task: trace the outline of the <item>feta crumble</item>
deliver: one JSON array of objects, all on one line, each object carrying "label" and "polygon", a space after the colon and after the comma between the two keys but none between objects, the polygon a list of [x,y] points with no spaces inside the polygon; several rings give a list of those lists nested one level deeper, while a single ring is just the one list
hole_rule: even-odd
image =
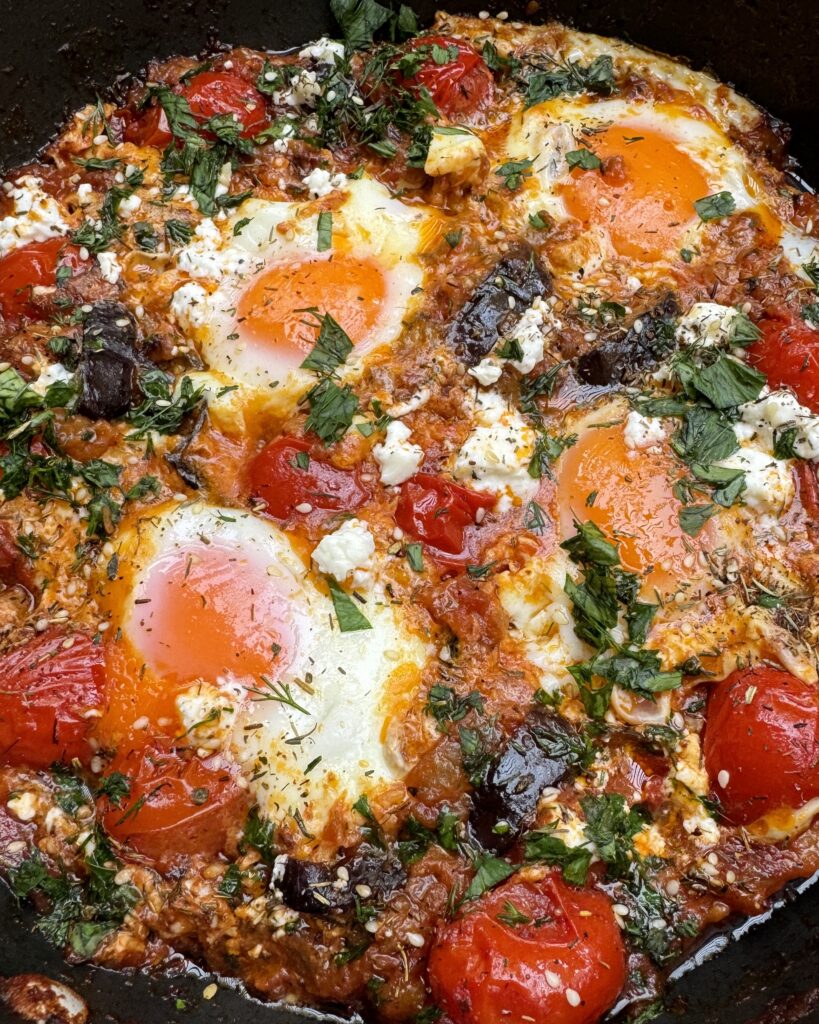
[{"label": "feta crumble", "polygon": [[375,445],[372,454],[381,467],[381,481],[386,486],[398,485],[412,477],[423,461],[425,453],[419,445],[408,442],[412,432],[407,426],[399,421],[395,420],[388,424],[384,443]]},{"label": "feta crumble", "polygon": [[14,213],[0,219],[0,256],[4,256],[13,250],[29,243],[42,241],[65,234],[69,231],[69,226],[63,218],[57,202],[40,187],[42,183],[41,179],[26,174],[15,182],[9,193],[14,205]]},{"label": "feta crumble", "polygon": [[303,59],[311,59],[320,64],[335,64],[338,58],[343,59],[345,54],[344,45],[340,42],[331,40],[327,37],[323,37],[299,51],[299,57]]},{"label": "feta crumble", "polygon": [[203,326],[208,322],[210,309],[208,293],[202,286],[194,282],[188,282],[174,292],[170,305],[170,311],[179,325],[184,328],[199,327]]},{"label": "feta crumble", "polygon": [[120,279],[122,268],[117,257],[116,253],[109,251],[105,251],[97,253],[97,258],[100,270],[100,273],[104,280],[111,284],[116,284]]},{"label": "feta crumble", "polygon": [[629,412],[624,430],[624,437],[626,445],[629,449],[646,449],[663,443],[667,436],[667,429],[660,417],[645,417],[635,410]]},{"label": "feta crumble", "polygon": [[752,447],[743,447],[732,455],[716,464],[723,467],[744,470],[746,487],[741,496],[742,500],[747,507],[758,513],[777,514],[789,504],[793,495],[794,485],[788,462],[778,460],[769,454]]},{"label": "feta crumble", "polygon": [[177,256],[177,267],[195,278],[208,278],[218,280],[227,275],[236,275],[254,270],[258,264],[246,250],[230,244],[225,245],[221,231],[212,219],[206,217],[196,227],[193,238],[190,243],[179,250]]},{"label": "feta crumble", "polygon": [[342,173],[332,173],[321,168],[315,168],[301,180],[313,198],[322,198],[330,194],[336,189],[343,188],[347,182],[347,176]]},{"label": "feta crumble", "polygon": [[41,371],[37,380],[33,381],[30,386],[32,390],[41,395],[45,395],[48,388],[53,384],[58,382],[69,383],[74,379],[74,374],[65,367],[62,363],[56,362],[45,367]]},{"label": "feta crumble", "polygon": [[680,320],[676,330],[676,336],[680,346],[723,347],[727,346],[733,321],[740,315],[736,309],[715,303],[696,303]]},{"label": "feta crumble", "polygon": [[787,429],[795,429],[796,433],[793,448],[799,457],[810,460],[819,458],[819,417],[809,409],[801,405],[791,391],[779,390],[765,393],[755,401],[740,406],[741,421],[734,426],[740,442],[752,439],[772,452],[777,435]]},{"label": "feta crumble", "polygon": [[357,518],[353,518],[344,522],[337,530],[323,538],[313,551],[312,558],[319,571],[324,574],[333,576],[338,582],[342,582],[357,570],[367,568],[375,551],[375,543],[368,526]]}]

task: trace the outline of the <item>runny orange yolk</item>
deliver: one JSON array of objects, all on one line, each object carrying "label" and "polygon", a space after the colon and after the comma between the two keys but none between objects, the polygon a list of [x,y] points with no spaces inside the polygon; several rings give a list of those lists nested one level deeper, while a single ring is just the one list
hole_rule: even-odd
[{"label": "runny orange yolk", "polygon": [[380,320],[387,293],[387,282],[382,268],[374,259],[335,252],[330,259],[275,264],[256,277],[240,299],[236,315],[243,336],[272,349],[280,356],[288,356],[299,362],[312,348],[316,339],[315,321],[306,310],[329,313],[347,333],[354,345],[366,341]]},{"label": "runny orange yolk", "polygon": [[667,592],[692,575],[684,563],[697,544],[679,526],[680,503],[672,491],[673,474],[669,456],[661,451],[627,449],[621,425],[588,429],[580,435],[579,442],[562,455],[557,492],[560,509],[561,530],[564,540],[575,533],[573,522],[591,520],[618,546],[621,563],[627,571],[644,574],[646,590]]},{"label": "runny orange yolk", "polygon": [[[134,602],[115,638],[106,633],[109,685],[108,704],[98,730],[103,741],[116,744],[124,735],[136,739],[147,734],[134,723],[148,723],[148,734],[177,735],[180,730],[175,698],[199,680],[215,685],[220,677],[237,679],[243,686],[265,688],[260,676],[273,678],[290,663],[295,641],[287,594],[281,593],[263,567],[250,564],[231,547],[215,543],[191,546],[155,560],[134,590]],[[122,618],[123,608],[118,607],[115,618]]]},{"label": "runny orange yolk", "polygon": [[590,137],[587,145],[604,163],[603,171],[574,169],[569,182],[560,188],[569,213],[586,224],[596,224],[607,229],[613,248],[623,256],[642,261],[656,261],[667,253],[677,251],[685,227],[695,216],[694,201],[712,192],[699,165],[672,141],[656,131],[636,126],[615,125]]}]

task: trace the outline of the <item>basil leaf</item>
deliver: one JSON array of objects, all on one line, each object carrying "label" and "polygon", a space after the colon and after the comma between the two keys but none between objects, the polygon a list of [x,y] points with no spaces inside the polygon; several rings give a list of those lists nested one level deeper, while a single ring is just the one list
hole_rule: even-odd
[{"label": "basil leaf", "polygon": [[694,201],[694,207],[701,220],[705,222],[722,218],[731,214],[735,211],[736,205],[733,195],[727,191],[722,191]]},{"label": "basil leaf", "polygon": [[670,440],[670,445],[681,460],[689,464],[697,463],[703,466],[726,459],[740,448],[732,427],[718,411],[699,406],[692,408],[685,414],[682,425]]},{"label": "basil leaf", "polygon": [[602,166],[602,162],[597,155],[587,148],[582,148],[577,150],[566,152],[566,159],[567,163],[570,168],[579,168],[583,170],[599,170]]},{"label": "basil leaf", "polygon": [[531,169],[534,162],[531,158],[518,161],[509,161],[495,169],[495,174],[499,177],[504,179],[503,183],[507,189],[514,191],[522,185],[524,179],[532,174]]},{"label": "basil leaf", "polygon": [[326,445],[339,440],[350,427],[354,416],[359,408],[359,400],[348,385],[339,388],[332,380],[325,378],[306,394],[310,410],[306,424],[307,431],[315,432]]},{"label": "basil leaf", "polygon": [[463,898],[465,902],[475,900],[484,893],[498,885],[513,874],[515,869],[506,861],[490,854],[485,853],[477,856],[474,861],[476,872]]},{"label": "basil leaf", "polygon": [[329,373],[345,362],[353,347],[351,340],[339,323],[329,314],[325,314],[320,317],[320,329],[314,348],[301,364],[301,368],[315,371],[322,374]]},{"label": "basil leaf", "polygon": [[685,533],[693,537],[696,537],[710,518],[717,513],[718,507],[714,504],[709,504],[705,505],[698,505],[686,506],[680,509],[679,514],[679,520],[680,526]]},{"label": "basil leaf", "polygon": [[332,248],[332,213],[328,211],[323,211],[318,215],[317,232],[317,251],[321,252],[326,251]]},{"label": "basil leaf", "polygon": [[[352,49],[360,49],[372,42],[374,34],[387,23],[391,16],[392,11],[373,0],[330,0],[330,9],[341,29],[346,42]],[[408,24],[407,16],[405,12],[402,19],[404,26]]]},{"label": "basil leaf", "polygon": [[340,586],[333,578],[329,576],[325,578],[329,589],[340,631],[345,632],[352,632],[372,629],[372,625],[358,608],[355,602]]},{"label": "basil leaf", "polygon": [[689,380],[691,385],[716,408],[723,409],[732,408],[744,403],[755,400],[759,395],[766,382],[766,377],[756,369],[726,355],[720,355],[715,362],[710,365],[694,371]]}]

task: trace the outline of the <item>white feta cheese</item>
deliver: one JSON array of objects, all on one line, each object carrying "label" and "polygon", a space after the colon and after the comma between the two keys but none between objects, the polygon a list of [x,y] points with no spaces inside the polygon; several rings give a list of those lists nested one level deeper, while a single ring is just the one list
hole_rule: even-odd
[{"label": "white feta cheese", "polygon": [[326,575],[332,575],[337,581],[342,582],[357,570],[368,568],[375,550],[375,543],[368,526],[357,518],[353,518],[344,522],[337,530],[323,538],[313,551],[312,558],[319,571]]},{"label": "white feta cheese", "polygon": [[433,129],[424,166],[425,173],[433,178],[450,174],[457,175],[462,182],[472,182],[480,178],[483,167],[486,161],[486,153],[484,145],[480,138],[465,130],[456,134]]},{"label": "white feta cheese", "polygon": [[381,481],[386,486],[394,486],[402,483],[414,475],[424,458],[424,451],[419,445],[409,442],[411,432],[407,426],[398,420],[394,420],[388,424],[384,443],[375,445],[372,454],[381,467]]},{"label": "white feta cheese", "polygon": [[747,446],[741,448],[732,455],[716,464],[728,468],[744,470],[746,486],[740,497],[745,505],[754,512],[762,514],[777,514],[789,505],[793,497],[794,485],[788,462],[777,460],[770,455],[756,448]]},{"label": "white feta cheese", "polygon": [[483,386],[490,386],[498,381],[502,374],[502,365],[496,358],[490,355],[481,360],[477,365],[469,369],[468,373],[472,376]]},{"label": "white feta cheese", "polygon": [[109,251],[104,251],[97,254],[97,258],[101,275],[108,283],[113,284],[117,283],[121,277],[122,268],[117,257],[116,253]]},{"label": "white feta cheese", "polygon": [[91,184],[87,183],[81,183],[77,189],[77,193],[79,204],[82,206],[88,206],[93,200],[93,188]]},{"label": "white feta cheese", "polygon": [[809,409],[801,405],[792,393],[785,390],[770,391],[764,390],[761,398],[740,406],[741,422],[735,425],[735,431],[740,441],[752,439],[772,452],[777,435],[788,429],[795,429],[794,450],[799,457],[806,459],[819,459],[819,417]]},{"label": "white feta cheese", "polygon": [[274,103],[287,106],[312,109],[316,99],[321,93],[321,86],[314,71],[302,70],[291,79],[287,89],[274,91],[272,96]]},{"label": "white feta cheese", "polygon": [[536,436],[534,431],[516,410],[510,409],[503,398],[493,392],[482,392],[477,396],[476,425],[457,454],[452,471],[456,479],[467,481],[477,490],[499,494],[499,507],[504,508],[527,501],[534,497],[539,487],[539,481],[528,474],[528,467],[534,452]]},{"label": "white feta cheese", "polygon": [[142,200],[140,196],[134,193],[122,199],[119,206],[119,212],[125,214],[135,212],[141,205]]},{"label": "white feta cheese", "polygon": [[626,445],[629,449],[643,449],[663,444],[667,436],[667,429],[660,417],[645,417],[635,410],[629,412],[624,430],[624,437]]},{"label": "white feta cheese", "polygon": [[74,378],[74,374],[67,369],[63,364],[57,362],[45,367],[40,373],[38,379],[31,383],[31,389],[40,395],[44,395],[49,387],[56,382],[61,382],[70,383]]},{"label": "white feta cheese", "polygon": [[259,268],[262,264],[257,256],[256,260],[247,250],[229,243],[225,244],[221,230],[211,218],[205,218],[197,225],[191,242],[177,252],[177,266],[194,278],[208,278],[218,280],[227,275],[239,275]]},{"label": "white feta cheese", "polygon": [[170,310],[176,321],[182,328],[199,327],[203,326],[208,322],[210,311],[209,294],[202,286],[194,282],[188,282],[174,292],[170,305]]},{"label": "white feta cheese", "polygon": [[680,346],[724,347],[728,344],[733,321],[740,315],[736,309],[715,303],[696,303],[680,320],[676,330],[676,336]]},{"label": "white feta cheese", "polygon": [[42,180],[30,175],[25,175],[15,182],[9,193],[14,205],[14,213],[0,219],[0,256],[4,256],[12,250],[32,242],[42,241],[65,234],[70,230],[63,217],[56,200],[41,189]]},{"label": "white feta cheese", "polygon": [[512,366],[523,374],[528,374],[543,357],[544,351],[544,336],[543,332],[544,316],[544,305],[540,296],[537,296],[529,308],[525,311],[514,329],[504,341],[516,340],[522,351],[521,359],[510,361]]},{"label": "white feta cheese", "polygon": [[208,683],[202,682],[193,686],[176,697],[175,702],[182,726],[186,735],[192,743],[207,750],[217,750],[226,745],[233,727],[235,717],[234,694],[220,689]]},{"label": "white feta cheese", "polygon": [[344,46],[341,42],[332,40],[327,37],[323,37],[299,51],[299,57],[305,59],[311,59],[316,61],[320,64],[335,64],[338,57],[343,59],[345,52]]},{"label": "white feta cheese", "polygon": [[35,792],[29,791],[14,794],[7,802],[7,807],[19,820],[25,822],[32,821],[36,816],[39,805],[38,795]]},{"label": "white feta cheese", "polygon": [[426,405],[432,395],[430,389],[426,387],[421,387],[418,392],[405,402],[396,403],[385,410],[390,417],[395,418],[399,418],[417,410]]},{"label": "white feta cheese", "polygon": [[315,168],[301,180],[308,189],[313,198],[322,198],[328,195],[336,189],[343,188],[347,182],[347,176],[342,173],[332,173],[321,168]]}]

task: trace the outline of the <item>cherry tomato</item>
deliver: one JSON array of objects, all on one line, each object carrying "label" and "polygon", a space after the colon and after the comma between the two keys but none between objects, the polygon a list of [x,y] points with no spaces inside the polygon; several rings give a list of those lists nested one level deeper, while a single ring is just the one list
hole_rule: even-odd
[{"label": "cherry tomato", "polygon": [[15,539],[10,525],[5,521],[0,521],[0,582],[8,586],[20,584],[29,590],[34,590],[34,583],[31,565],[18,545]]},{"label": "cherry tomato", "polygon": [[709,697],[704,745],[705,764],[715,793],[731,823],[748,824],[768,812],[783,807],[797,808],[819,794],[819,690],[780,669],[760,665],[750,669],[736,671],[715,686]]},{"label": "cherry tomato", "polygon": [[313,445],[305,438],[282,436],[268,444],[256,457],[250,467],[251,493],[267,502],[267,513],[281,519],[289,517],[298,505],[306,503],[315,508],[336,511],[352,511],[359,508],[369,497],[369,491],[361,480],[359,470],[340,468],[312,453]]},{"label": "cherry tomato", "polygon": [[492,74],[479,53],[468,43],[449,36],[424,36],[413,40],[407,45],[410,51],[422,50],[428,56],[413,75],[400,81],[402,85],[416,91],[422,86],[426,88],[439,111],[449,117],[468,115],[486,108],[491,104],[494,96],[494,83]]},{"label": "cherry tomato", "polygon": [[776,319],[763,320],[759,325],[763,336],[748,349],[748,361],[766,375],[771,388],[790,387],[800,402],[815,412],[819,412],[819,334],[800,319]]},{"label": "cherry tomato", "polygon": [[248,809],[248,794],[237,784],[238,770],[217,753],[204,759],[169,748],[150,746],[118,753],[109,766],[108,773],[119,772],[129,781],[129,794],[116,805],[107,796],[100,799],[104,826],[110,835],[157,862],[168,865],[193,853],[215,854],[224,849],[230,831],[239,829]]},{"label": "cherry tomato", "polygon": [[[86,761],[93,755],[88,739],[94,719],[86,714],[101,705],[105,686],[105,668],[102,648],[86,636],[51,630],[0,657],[0,763],[44,768],[57,761],[68,762],[75,758]],[[64,646],[71,639],[71,647]]]},{"label": "cherry tomato", "polygon": [[63,238],[53,238],[39,242],[33,242],[12,251],[0,260],[0,315],[7,320],[14,320],[25,317],[36,318],[40,315],[36,307],[32,303],[32,288],[37,286],[54,287],[58,266],[69,266],[73,273],[82,266],[78,248],[69,244]]},{"label": "cherry tomato", "polygon": [[495,503],[495,497],[478,493],[431,474],[418,473],[403,484],[395,514],[396,523],[407,534],[446,554],[459,555],[463,553],[466,545],[466,530],[475,520],[477,510],[491,508]]},{"label": "cherry tomato", "polygon": [[537,882],[515,877],[484,896],[473,906],[467,906],[461,918],[440,927],[429,957],[428,970],[434,998],[454,1024],[505,1024],[509,1021],[529,1020],[533,1024],[592,1024],[613,1004],[626,980],[626,957],[609,899],[597,890],[571,888],[554,872]]},{"label": "cherry tomato", "polygon": [[[174,90],[186,99],[193,114],[199,122],[204,122],[216,115],[232,114],[242,125],[241,137],[249,138],[261,131],[267,122],[266,108],[264,98],[253,85],[237,75],[218,71],[204,71],[194,76],[180,89]],[[146,146],[164,147],[171,141],[172,136],[164,110],[157,103],[125,128],[124,141]]]}]

